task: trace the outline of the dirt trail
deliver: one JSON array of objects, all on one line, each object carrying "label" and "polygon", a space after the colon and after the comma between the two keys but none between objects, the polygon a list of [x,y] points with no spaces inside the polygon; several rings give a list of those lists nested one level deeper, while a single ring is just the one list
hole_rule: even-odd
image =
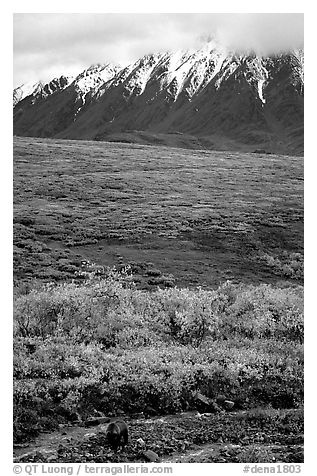
[{"label": "dirt trail", "polygon": [[[159,461],[162,463],[197,463],[226,462],[236,462],[236,460],[242,452],[250,455],[255,453],[267,455],[270,454],[274,454],[273,458],[273,462],[284,462],[283,456],[285,453],[286,447],[282,445],[250,445],[242,447],[241,445],[223,444],[208,444],[199,446],[194,450],[187,451],[183,453],[177,453],[173,454],[168,457],[164,457]],[[298,454],[303,452],[303,445],[296,445],[291,448]],[[247,460],[243,462],[252,462]],[[256,462],[262,462],[257,460]],[[266,462],[264,457],[264,462]]]},{"label": "dirt trail", "polygon": [[14,448],[13,454],[15,458],[19,458],[23,455],[32,453],[38,451],[43,452],[47,452],[54,451],[61,444],[72,442],[74,443],[86,438],[100,431],[100,426],[97,426],[98,430],[88,428],[81,426],[71,426],[63,427],[59,430],[55,431],[51,433],[44,433],[39,436],[33,441],[26,444],[19,445],[15,445]]},{"label": "dirt trail", "polygon": [[157,454],[160,463],[218,462],[301,462],[303,457],[302,418],[300,409],[284,410],[271,410],[262,411],[254,417],[252,410],[218,414],[201,414],[197,412],[189,412],[170,416],[135,419],[126,419],[130,429],[130,442],[122,452],[113,453],[107,443],[105,436],[106,423],[93,427],[75,426],[63,426],[58,431],[43,434],[27,445],[17,445],[14,449],[14,460],[22,462],[145,462],[144,453],[148,449]]}]

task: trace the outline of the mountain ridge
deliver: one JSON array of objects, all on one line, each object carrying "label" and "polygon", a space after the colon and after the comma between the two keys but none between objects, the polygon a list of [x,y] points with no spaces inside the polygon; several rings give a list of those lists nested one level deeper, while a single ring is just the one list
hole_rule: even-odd
[{"label": "mountain ridge", "polygon": [[304,81],[303,76],[304,58],[303,49],[272,56],[243,55],[229,52],[211,40],[198,49],[163,52],[146,55],[126,67],[109,63],[92,65],[74,78],[54,80],[53,86],[42,85],[39,89],[38,82],[32,94],[22,96],[14,89],[14,134],[20,135],[77,139],[107,140],[111,135],[134,130],[155,134],[180,133],[206,138],[218,137],[239,142],[249,147],[264,147],[270,151],[280,150],[298,154],[303,153],[303,135]]}]

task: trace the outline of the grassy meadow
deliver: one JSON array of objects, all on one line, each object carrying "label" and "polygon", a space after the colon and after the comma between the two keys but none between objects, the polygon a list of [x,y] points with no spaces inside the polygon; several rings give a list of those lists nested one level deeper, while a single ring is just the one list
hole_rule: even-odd
[{"label": "grassy meadow", "polygon": [[[14,138],[14,434],[16,444],[26,443],[44,431],[52,431],[66,424],[80,425],[93,415],[122,416],[130,419],[132,440],[123,456],[103,452],[99,437],[87,447],[86,443],[58,453],[54,461],[132,461],[142,461],[136,440],[143,437],[147,448],[156,451],[161,457],[194,445],[224,441],[241,445],[240,454],[221,456],[219,461],[277,461],[272,448],[261,451],[261,444],[280,445],[280,460],[300,462],[302,457],[297,445],[302,443],[303,365],[303,165],[301,157],[181,149],[130,144],[22,138]],[[147,423],[136,418],[194,412],[206,413],[207,421],[196,423],[190,418],[166,426],[158,419],[149,433]],[[234,402],[233,417],[239,419],[239,425],[220,406],[210,404],[224,399]]]},{"label": "grassy meadow", "polygon": [[259,283],[303,282],[303,160],[299,157],[179,149],[166,147],[79,141],[15,138],[14,153],[14,240],[14,271],[17,282],[39,279],[44,281],[72,279],[76,271],[82,270],[84,262],[90,261],[101,266],[121,267],[131,263],[138,286],[145,289],[172,283],[181,286],[217,286],[228,279],[234,282]]}]

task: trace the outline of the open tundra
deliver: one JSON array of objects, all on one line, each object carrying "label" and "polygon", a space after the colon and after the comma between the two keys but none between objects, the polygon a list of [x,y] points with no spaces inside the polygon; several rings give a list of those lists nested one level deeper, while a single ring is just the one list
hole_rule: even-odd
[{"label": "open tundra", "polygon": [[139,287],[145,288],[175,284],[185,286],[209,285],[216,286],[227,279],[252,283],[303,282],[303,158],[290,156],[183,149],[100,142],[16,138],[14,147],[15,255],[14,273],[17,281],[35,277],[44,280],[73,280],[76,272],[84,271],[90,262],[103,266],[121,267],[130,264]]},{"label": "open tundra", "polygon": [[[303,193],[302,159],[298,157],[249,153],[222,152],[114,143],[26,138],[15,138],[15,225],[15,292],[14,429],[17,459],[22,461],[89,462],[147,461],[152,458],[168,461],[235,462],[243,461],[302,462],[303,342]],[[121,418],[129,424],[130,440],[122,452],[112,452],[102,423],[91,432],[81,426]],[[116,272],[107,271],[107,265],[115,266]]]}]

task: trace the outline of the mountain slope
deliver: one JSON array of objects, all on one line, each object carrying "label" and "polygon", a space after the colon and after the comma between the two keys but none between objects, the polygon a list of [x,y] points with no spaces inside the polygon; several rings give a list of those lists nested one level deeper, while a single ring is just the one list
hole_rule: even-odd
[{"label": "mountain slope", "polygon": [[303,153],[303,53],[299,51],[271,57],[246,56],[229,53],[212,40],[199,49],[147,55],[125,68],[114,65],[95,65],[86,70],[65,87],[56,88],[53,94],[42,96],[36,91],[16,103],[14,110],[14,131],[16,135],[106,140],[114,134],[126,131],[145,131],[155,134],[177,133],[188,134],[206,139],[221,137],[254,147],[261,146],[270,151],[279,150],[295,153]]}]

